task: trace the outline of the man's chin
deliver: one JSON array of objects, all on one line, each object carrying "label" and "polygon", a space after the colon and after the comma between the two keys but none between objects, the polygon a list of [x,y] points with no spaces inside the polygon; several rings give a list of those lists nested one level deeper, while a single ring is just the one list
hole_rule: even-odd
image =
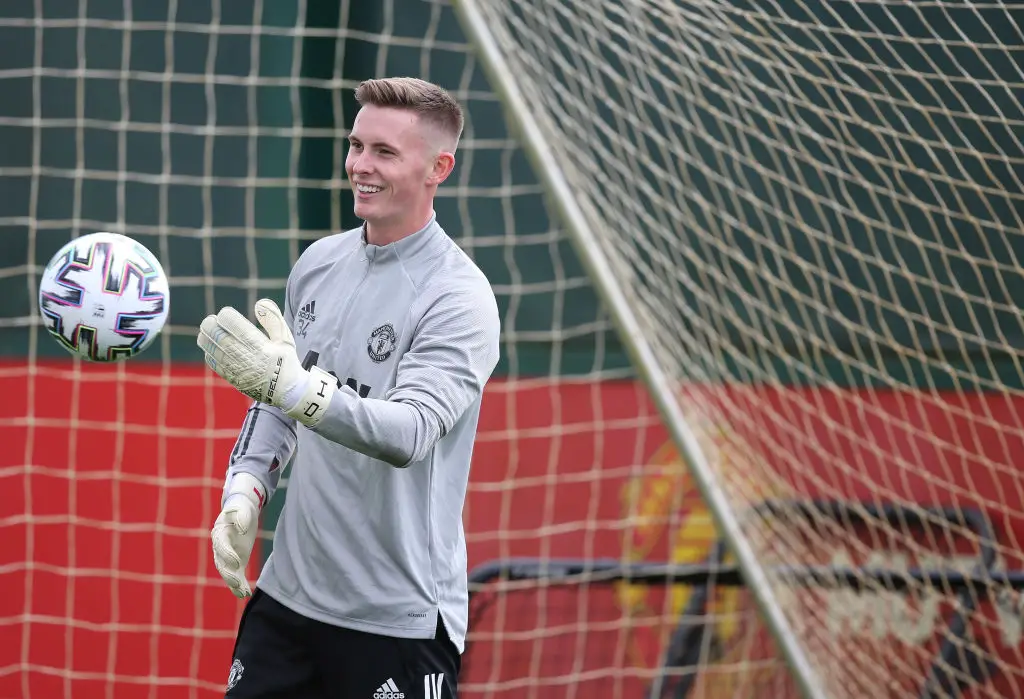
[{"label": "man's chin", "polygon": [[384,208],[363,202],[356,202],[354,209],[355,216],[371,226],[378,225],[383,225],[393,223],[394,216],[389,214]]},{"label": "man's chin", "polygon": [[375,208],[371,202],[357,200],[354,204],[354,214],[358,217],[364,220],[371,221],[374,217]]}]

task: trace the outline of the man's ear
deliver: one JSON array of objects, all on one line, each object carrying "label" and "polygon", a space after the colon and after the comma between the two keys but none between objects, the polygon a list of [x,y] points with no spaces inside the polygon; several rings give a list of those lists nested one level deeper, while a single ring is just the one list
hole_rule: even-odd
[{"label": "man's ear", "polygon": [[433,166],[428,176],[427,184],[432,185],[439,185],[445,181],[454,169],[455,161],[454,153],[442,151],[433,159]]}]

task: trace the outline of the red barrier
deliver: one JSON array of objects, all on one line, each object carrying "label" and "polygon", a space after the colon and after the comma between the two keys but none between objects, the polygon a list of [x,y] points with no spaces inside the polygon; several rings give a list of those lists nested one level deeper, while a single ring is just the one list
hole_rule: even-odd
[{"label": "red barrier", "polygon": [[[138,363],[111,368],[54,363],[46,368],[1,364],[0,451],[0,697],[116,697],[120,699],[216,696],[226,679],[240,604],[224,588],[209,559],[208,531],[216,512],[223,470],[248,400],[199,366],[162,368]],[[493,383],[486,397],[465,516],[470,565],[514,556],[702,559],[715,535],[707,514],[678,464],[644,392],[632,383]],[[954,398],[906,411],[904,396],[874,394],[867,412],[855,394],[822,396],[781,390],[755,392],[760,409],[787,416],[788,425],[738,424],[733,430],[753,451],[774,457],[773,467],[810,487],[816,483],[865,494],[882,485],[891,495],[956,504],[986,504],[1004,544],[1014,549],[1022,534],[1014,454],[1024,453],[1020,438],[1008,443],[1003,425],[1014,425],[1020,406],[1008,399]],[[524,684],[549,687],[537,697],[562,696],[571,684],[584,694],[641,687],[638,670],[655,662],[666,629],[689,592],[676,590],[667,602],[650,590],[595,588],[582,597],[551,591],[508,602],[480,622],[469,681],[476,689],[513,697]],[[886,450],[870,459],[863,433]],[[729,396],[735,402],[755,400],[748,391]],[[781,461],[781,454],[798,454],[802,461]],[[1009,646],[1018,658],[1019,634]]]}]

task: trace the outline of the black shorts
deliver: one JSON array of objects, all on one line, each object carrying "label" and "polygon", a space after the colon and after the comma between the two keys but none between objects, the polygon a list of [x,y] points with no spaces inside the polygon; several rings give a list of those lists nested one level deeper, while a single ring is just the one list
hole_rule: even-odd
[{"label": "black shorts", "polygon": [[427,640],[397,638],[346,629],[310,619],[290,610],[257,588],[247,604],[241,617],[225,696],[231,699],[456,699],[460,656],[439,617],[435,638]]}]

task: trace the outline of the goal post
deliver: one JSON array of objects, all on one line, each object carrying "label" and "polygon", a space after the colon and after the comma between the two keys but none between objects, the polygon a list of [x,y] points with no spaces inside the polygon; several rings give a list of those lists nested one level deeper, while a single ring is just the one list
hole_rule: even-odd
[{"label": "goal post", "polygon": [[810,699],[821,694],[815,671],[793,633],[783,611],[771,594],[770,582],[757,558],[757,554],[742,533],[738,518],[740,514],[729,500],[718,477],[713,471],[684,415],[676,391],[676,378],[666,372],[657,348],[648,342],[651,318],[642,319],[639,301],[624,284],[625,277],[593,231],[594,226],[613,227],[615,223],[594,210],[595,202],[575,194],[550,143],[553,126],[542,127],[543,112],[523,94],[514,75],[475,0],[454,0],[455,7],[495,89],[502,99],[508,116],[547,190],[552,205],[561,218],[594,285],[608,309],[640,375],[664,418],[666,427],[690,469],[693,477],[731,551],[735,554],[766,619],[770,625],[806,696]]},{"label": "goal post", "polygon": [[[761,620],[806,696],[901,696],[914,690],[941,697],[1020,691],[1019,601],[1024,383],[1022,185],[1021,8],[1013,4],[846,2],[676,2],[452,0],[459,17],[594,284],[744,579]],[[778,496],[795,502],[836,501],[858,509],[862,519],[778,516],[759,505]],[[991,521],[991,538],[965,525],[968,511]],[[962,610],[934,637],[938,607]],[[984,567],[965,550],[995,552]],[[539,572],[532,585],[545,590],[552,580]],[[878,508],[915,515],[887,519]],[[936,650],[937,670],[922,661]]]}]

